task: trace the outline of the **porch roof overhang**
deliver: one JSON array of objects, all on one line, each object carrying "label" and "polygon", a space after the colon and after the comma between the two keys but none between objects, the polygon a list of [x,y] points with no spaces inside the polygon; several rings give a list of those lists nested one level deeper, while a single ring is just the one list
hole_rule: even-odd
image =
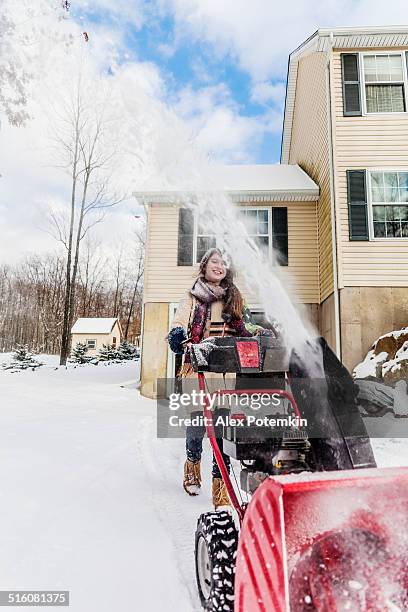
[{"label": "porch roof overhang", "polygon": [[291,140],[298,65],[299,60],[311,53],[318,52],[327,53],[333,49],[360,49],[408,47],[408,26],[377,26],[371,27],[331,28],[323,28],[318,30],[307,39],[296,49],[290,54],[288,64],[287,83],[281,149],[281,163],[286,165],[289,161],[289,156]]},{"label": "porch roof overhang", "polygon": [[178,204],[187,199],[193,200],[199,198],[200,194],[211,193],[224,193],[236,203],[245,202],[264,202],[316,201],[319,197],[319,188],[313,180],[297,165],[268,165],[246,165],[210,166],[195,180],[184,181],[180,184],[176,184],[160,189],[151,189],[147,188],[133,193],[134,197],[146,204],[158,203],[167,204]]}]

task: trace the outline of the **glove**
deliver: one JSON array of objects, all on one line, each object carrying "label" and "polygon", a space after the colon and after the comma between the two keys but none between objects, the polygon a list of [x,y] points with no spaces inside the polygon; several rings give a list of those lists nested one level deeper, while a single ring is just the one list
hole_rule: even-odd
[{"label": "glove", "polygon": [[184,353],[184,348],[181,343],[187,339],[187,334],[185,329],[181,327],[176,327],[171,329],[168,335],[168,342],[171,350],[176,354],[180,355]]},{"label": "glove", "polygon": [[258,336],[272,336],[276,337],[276,334],[271,330],[263,328],[260,328],[256,330],[255,335]]}]

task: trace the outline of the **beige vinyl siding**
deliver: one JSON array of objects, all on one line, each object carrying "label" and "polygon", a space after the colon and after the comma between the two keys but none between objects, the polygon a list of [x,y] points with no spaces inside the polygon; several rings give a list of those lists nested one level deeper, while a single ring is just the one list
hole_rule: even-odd
[{"label": "beige vinyl siding", "polygon": [[[149,207],[149,215],[144,294],[144,303],[153,302],[177,302],[185,290],[190,287],[196,275],[198,266],[177,266],[178,220],[178,207],[152,203]],[[317,236],[317,219],[316,202],[289,202],[280,204],[288,207],[288,233],[289,267],[278,267],[284,281],[289,286],[291,276],[296,284],[295,299],[302,303],[319,303]],[[245,297],[248,302],[257,303],[257,297],[246,294]],[[237,283],[245,294],[242,279],[238,277]],[[244,204],[248,206],[258,207],[256,204]],[[280,205],[274,202],[273,206]],[[264,203],[258,206],[268,205]]]},{"label": "beige vinyl siding", "polygon": [[374,169],[408,169],[408,114],[383,114],[358,117],[343,117],[341,70],[340,50],[333,53],[332,74],[335,140],[335,174],[337,213],[339,225],[338,247],[339,251],[339,287],[367,286],[408,286],[408,240],[394,239],[363,241],[349,241],[349,233],[346,170],[355,168]]},{"label": "beige vinyl siding", "polygon": [[329,146],[329,139],[328,130],[329,124],[327,104],[326,67],[327,59],[325,53],[314,53],[299,60],[289,162],[297,163],[313,178],[320,188],[320,198],[318,208],[319,262],[320,302],[324,301],[333,291],[333,269],[330,183]]}]

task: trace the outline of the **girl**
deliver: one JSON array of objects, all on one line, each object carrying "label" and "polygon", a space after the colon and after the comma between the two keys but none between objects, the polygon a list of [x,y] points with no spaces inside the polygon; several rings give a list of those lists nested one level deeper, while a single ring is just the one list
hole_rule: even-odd
[{"label": "girl", "polygon": [[[208,336],[221,335],[225,324],[224,333],[228,335],[251,336],[263,329],[251,322],[249,311],[244,306],[242,295],[233,281],[234,274],[232,268],[228,267],[219,249],[213,248],[206,252],[200,263],[199,274],[192,287],[181,300],[177,309],[168,338],[171,350],[177,354],[184,354],[182,364],[176,377],[183,381],[193,383],[197,378],[191,364],[189,349],[192,343],[199,343]],[[202,442],[205,432],[205,427],[186,427],[186,459],[184,467],[183,487],[189,495],[197,495],[201,486],[201,471],[200,466],[202,450]],[[226,488],[216,462],[213,456],[212,483],[213,501],[215,508],[230,504]],[[224,460],[229,471],[230,466],[229,457],[224,455]],[[217,440],[221,449],[223,445]],[[223,375],[215,375],[220,379]]]}]

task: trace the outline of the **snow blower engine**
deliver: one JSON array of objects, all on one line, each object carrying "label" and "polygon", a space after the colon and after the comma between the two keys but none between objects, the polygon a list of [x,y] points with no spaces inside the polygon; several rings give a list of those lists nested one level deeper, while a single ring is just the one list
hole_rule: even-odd
[{"label": "snow blower engine", "polygon": [[[236,381],[233,399],[253,397],[252,406],[258,394],[262,394],[264,404],[262,411],[246,415],[241,401],[232,413],[229,422],[222,427],[223,452],[232,458],[241,462],[240,489],[252,495],[263,479],[270,475],[311,471],[315,469],[312,448],[306,433],[299,427],[289,429],[286,424],[290,421],[301,424],[302,417],[296,403],[285,390],[286,384],[286,377],[284,373],[288,368],[287,352],[277,337],[265,335],[254,338],[214,337],[193,348],[192,354],[193,366],[199,372],[236,373]],[[280,411],[274,410],[268,414],[268,404],[272,407],[273,402],[278,405]],[[228,396],[231,392],[227,391],[221,393]],[[256,394],[253,389],[251,385],[256,386]],[[270,396],[270,402],[264,402]]]}]

